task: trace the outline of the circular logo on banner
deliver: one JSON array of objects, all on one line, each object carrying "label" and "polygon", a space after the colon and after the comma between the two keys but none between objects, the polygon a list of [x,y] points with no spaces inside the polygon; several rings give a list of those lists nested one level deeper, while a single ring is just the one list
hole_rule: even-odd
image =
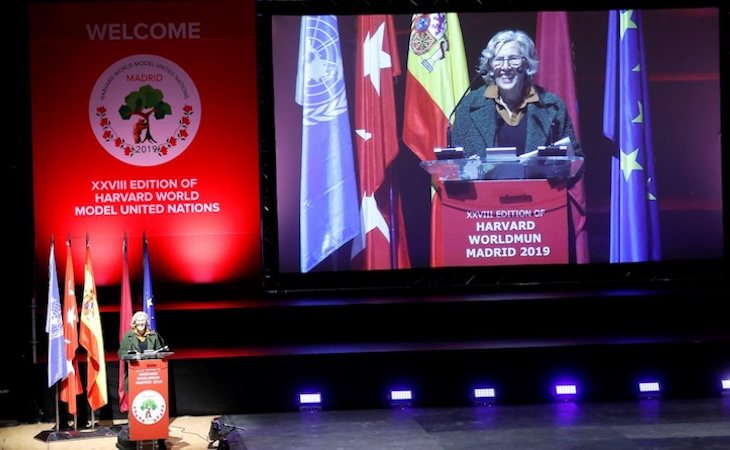
[{"label": "circular logo on banner", "polygon": [[201,117],[200,99],[194,83],[184,70],[172,61],[160,56],[143,54],[126,57],[114,63],[101,74],[92,91],[89,103],[89,119],[96,138],[108,153],[123,162],[138,166],[153,166],[163,164],[180,155],[194,139]]},{"label": "circular logo on banner", "polygon": [[156,423],[164,416],[166,409],[166,403],[164,397],[156,391],[152,390],[145,390],[141,392],[133,399],[131,411],[135,419],[141,423],[148,425]]}]

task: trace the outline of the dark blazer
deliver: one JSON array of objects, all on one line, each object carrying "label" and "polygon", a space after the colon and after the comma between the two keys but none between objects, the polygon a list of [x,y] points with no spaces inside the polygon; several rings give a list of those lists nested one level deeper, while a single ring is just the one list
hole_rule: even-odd
[{"label": "dark blazer", "polygon": [[[498,146],[496,142],[497,121],[499,118],[496,109],[495,100],[483,97],[487,86],[482,86],[466,96],[455,112],[455,120],[451,130],[452,146],[464,146],[465,156],[478,155],[482,157],[486,156],[485,148]],[[560,97],[535,85],[539,98],[539,102],[528,103],[526,115],[522,120],[527,120],[526,142],[523,150],[527,152],[535,150],[537,146],[550,144],[566,136],[570,137],[576,155],[582,156],[582,152],[564,102]]]},{"label": "dark blazer", "polygon": [[[120,358],[127,354],[130,351],[141,352],[140,347],[140,342],[136,335],[136,330],[131,330],[126,332],[125,333],[120,342],[120,346],[118,352]],[[154,331],[150,331],[146,338],[147,350],[158,350],[164,346],[164,342],[160,336]]]},{"label": "dark blazer", "polygon": [[[125,332],[120,342],[118,353],[120,359],[126,355],[130,351],[140,352],[140,342],[136,335],[136,331],[133,328],[132,330]],[[158,350],[164,347],[164,341],[159,334],[154,331],[150,331],[146,338],[147,348],[149,350]],[[129,374],[125,366],[124,381],[124,388],[125,392],[128,392],[128,380]]]}]

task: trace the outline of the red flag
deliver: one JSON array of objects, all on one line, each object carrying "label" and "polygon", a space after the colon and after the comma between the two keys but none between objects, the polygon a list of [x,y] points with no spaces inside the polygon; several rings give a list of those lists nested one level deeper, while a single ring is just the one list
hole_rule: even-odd
[{"label": "red flag", "polygon": [[415,14],[412,18],[408,57],[404,113],[403,142],[422,160],[435,160],[434,147],[444,147],[447,143],[447,130],[453,110],[469,84],[467,65],[460,23],[456,13],[434,13],[430,14]]},{"label": "red flag", "polygon": [[86,262],[84,268],[84,289],[81,314],[81,321],[79,342],[87,351],[87,391],[88,401],[92,411],[97,410],[108,403],[107,394],[106,367],[102,329],[92,264],[90,247],[87,236],[86,255]]},{"label": "red flag", "polygon": [[66,243],[67,250],[66,255],[66,260],[63,310],[64,338],[66,345],[66,353],[69,376],[61,381],[60,396],[61,400],[68,403],[68,412],[72,415],[77,415],[77,401],[76,396],[82,393],[83,389],[78,368],[78,360],[76,353],[78,346],[78,338],[79,334],[77,326],[79,320],[78,311],[78,306],[75,293],[75,282],[70,237]]},{"label": "red flag", "polygon": [[[128,258],[128,250],[127,239],[125,235],[123,242],[122,278],[121,285],[120,313],[119,336],[120,343],[126,331],[128,331],[132,316],[132,309],[131,290],[129,277]],[[124,388],[124,384],[126,369],[126,362],[120,359],[119,364],[119,382],[118,386],[119,402],[120,412],[128,412],[128,396]]]},{"label": "red flag", "polygon": [[[573,124],[576,135],[580,139],[580,129],[574,71],[574,63],[567,11],[551,11],[549,12],[539,12],[537,17],[536,40],[537,54],[541,62],[541,69],[535,76],[535,83],[555,93],[563,99]],[[572,223],[575,234],[576,262],[581,263],[589,262],[587,230],[585,230],[586,214],[586,200],[582,176],[569,191]]]},{"label": "red flag", "polygon": [[397,133],[393,78],[400,75],[400,63],[392,16],[388,15],[368,15],[358,17],[358,38],[356,71],[357,75],[355,100],[356,104],[355,124],[358,165],[361,224],[362,228],[361,241],[354,246],[354,252],[364,250],[359,257],[362,268],[373,269],[405,268],[410,267],[403,215],[400,200],[400,193],[390,176],[389,167],[399,152],[399,143]]}]

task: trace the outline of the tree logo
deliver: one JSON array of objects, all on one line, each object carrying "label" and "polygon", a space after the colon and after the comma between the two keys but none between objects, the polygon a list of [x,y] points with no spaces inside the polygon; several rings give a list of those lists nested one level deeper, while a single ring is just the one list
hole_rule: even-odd
[{"label": "tree logo", "polygon": [[194,139],[201,117],[201,107],[199,95],[193,81],[181,67],[168,59],[154,55],[140,54],[127,57],[114,63],[101,74],[94,87],[89,102],[89,118],[92,129],[98,141],[106,151],[120,161],[137,166],[153,166],[163,164],[180,155]]},{"label": "tree logo", "polygon": [[156,423],[164,417],[167,405],[163,396],[155,390],[144,390],[133,398],[131,411],[136,420],[143,424],[148,425]]}]

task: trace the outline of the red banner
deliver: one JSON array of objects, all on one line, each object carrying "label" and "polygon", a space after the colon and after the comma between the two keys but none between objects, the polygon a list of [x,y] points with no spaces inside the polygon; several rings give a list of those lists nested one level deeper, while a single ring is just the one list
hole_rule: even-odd
[{"label": "red banner", "polygon": [[564,185],[553,188],[547,180],[509,180],[501,181],[450,182],[441,186],[433,203],[439,207],[434,209],[434,242],[438,249],[439,260],[434,262],[434,266],[469,266],[547,264],[568,263],[567,191]]},{"label": "red banner", "polygon": [[[125,232],[134,243],[145,233],[155,248],[156,279],[174,283],[220,283],[258,277],[260,253],[255,37],[253,3],[219,0],[211,2],[181,1],[160,2],[36,3],[29,5],[35,235],[44,242],[53,234],[79,240],[88,233],[94,243],[96,280],[100,286],[120,283],[119,247]],[[140,274],[141,246],[129,246],[130,274]],[[81,261],[84,246],[76,245],[74,257]]]}]

